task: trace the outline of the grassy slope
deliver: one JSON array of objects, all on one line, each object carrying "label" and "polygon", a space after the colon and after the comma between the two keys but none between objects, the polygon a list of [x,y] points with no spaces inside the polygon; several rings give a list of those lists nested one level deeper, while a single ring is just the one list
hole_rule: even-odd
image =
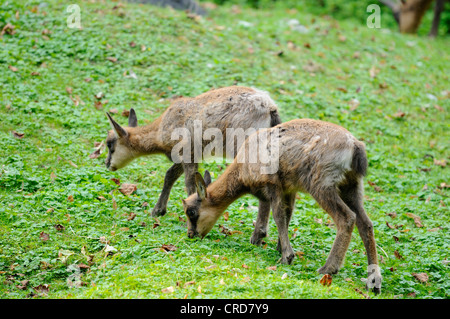
[{"label": "grassy slope", "polygon": [[[448,159],[449,99],[441,93],[450,87],[445,71],[449,64],[448,37],[435,40],[402,35],[280,9],[233,13],[230,8],[218,8],[209,18],[198,21],[188,18],[185,13],[129,4],[114,10],[116,3],[100,4],[81,1],[83,30],[67,29],[64,1],[47,1],[50,6],[34,10],[39,1],[21,1],[17,4],[0,4],[0,27],[9,21],[16,26],[16,34],[0,37],[0,166],[0,298],[23,298],[35,292],[31,287],[49,283],[49,297],[218,298],[364,298],[354,288],[362,290],[367,264],[362,243],[356,229],[342,270],[335,276],[331,287],[322,287],[316,270],[324,263],[334,238],[335,228],[326,226],[328,217],[308,195],[299,196],[290,230],[294,250],[305,253],[290,266],[277,265],[276,228],[272,220],[266,247],[254,247],[249,243],[257,201],[248,195],[230,206],[228,222],[221,218],[218,223],[239,232],[227,237],[216,227],[203,241],[187,239],[185,226],[178,219],[183,216],[181,200],[185,195],[182,180],[177,182],[171,195],[168,215],[159,219],[161,226],[153,228],[154,221],[149,215],[162,186],[164,174],[170,163],[162,157],[142,158],[123,170],[113,173],[106,171],[103,165],[105,154],[97,159],[89,159],[94,142],[103,140],[108,126],[104,113],[94,107],[96,93],[103,92],[108,101],[103,110],[136,108],[141,126],[157,117],[168,106],[171,95],[196,95],[211,88],[235,84],[253,86],[269,91],[278,104],[284,121],[305,117],[327,120],[342,125],[367,144],[370,166],[368,179],[382,189],[380,193],[366,183],[366,209],[373,220],[382,263],[384,298],[445,297],[449,296],[448,265],[441,262],[449,257],[448,190],[438,186],[448,181],[448,169],[434,164],[433,160]],[[83,270],[83,288],[69,289],[66,283],[69,264],[88,263],[88,255],[95,256],[89,270]],[[111,177],[138,185],[137,193],[127,198],[118,191]],[[310,28],[308,35],[291,31],[286,22],[294,17]],[[119,252],[106,256],[100,237],[105,237]],[[419,228],[405,215],[410,212],[420,216],[424,227]],[[429,274],[428,283],[420,283],[410,274],[422,272]],[[217,177],[224,164],[205,164]],[[158,250],[164,244],[174,244],[178,250],[167,253]],[[175,286],[175,293],[165,295],[160,289]],[[72,97],[81,101],[76,107],[65,87],[72,87]],[[23,280],[30,280],[26,290],[15,288]],[[13,138],[11,130],[26,133],[22,139]],[[134,70],[138,79],[123,76],[127,70]],[[354,98],[361,103],[351,111],[349,101]],[[50,235],[48,242],[40,239],[41,231]],[[251,21],[252,27],[240,25],[239,20]],[[194,280],[195,284],[183,289],[183,283]],[[54,224],[64,225],[64,231],[56,231]],[[131,211],[137,214],[133,220],[126,219]],[[386,214],[394,211],[398,214],[394,220]],[[314,70],[303,70],[312,61]],[[380,72],[371,78],[370,69]],[[117,62],[108,61],[108,57],[118,58]],[[390,229],[386,222],[399,228]],[[395,258],[396,250],[403,258]],[[127,120],[116,115],[121,123]],[[275,271],[266,268],[276,265]]]}]

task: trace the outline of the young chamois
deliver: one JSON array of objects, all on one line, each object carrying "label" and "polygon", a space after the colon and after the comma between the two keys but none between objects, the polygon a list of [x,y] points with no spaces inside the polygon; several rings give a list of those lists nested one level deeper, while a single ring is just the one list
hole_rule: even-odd
[{"label": "young chamois", "polygon": [[[184,210],[187,217],[188,237],[198,236],[202,238],[210,231],[218,219],[229,205],[244,194],[252,194],[260,200],[258,215],[251,242],[256,245],[261,244],[262,239],[267,236],[270,207],[278,230],[278,242],[277,249],[282,253],[282,264],[291,264],[294,258],[294,253],[288,237],[288,227],[294,207],[296,191],[308,192],[332,218],[337,226],[337,234],[329,255],[324,266],[318,269],[319,274],[334,274],[338,272],[342,264],[351,239],[352,231],[356,223],[367,253],[368,264],[375,268],[369,279],[380,283],[373,291],[379,292],[381,286],[381,274],[378,268],[377,253],[372,224],[363,207],[363,177],[366,173],[367,159],[364,143],[360,142],[345,129],[332,123],[308,119],[300,119],[287,122],[268,129],[262,129],[250,136],[241,147],[235,159],[218,179],[210,185],[210,175],[206,172],[204,180],[200,173],[196,173],[196,192],[183,201]],[[259,144],[260,150],[269,150],[276,141],[279,152],[274,152],[278,166],[278,172],[271,174],[261,174],[261,162],[248,160],[252,153],[247,151],[252,145]],[[264,133],[268,137],[264,140],[259,137]]]},{"label": "young chamois", "polygon": [[[233,128],[245,130],[252,129],[268,128],[281,123],[276,105],[266,92],[252,88],[236,86],[232,86],[209,91],[193,98],[185,97],[174,100],[168,109],[158,118],[153,123],[139,127],[135,111],[131,108],[129,116],[128,127],[122,127],[107,113],[112,129],[108,133],[106,141],[109,151],[106,161],[106,166],[109,170],[114,171],[125,166],[134,159],[143,155],[164,154],[174,163],[165,174],[164,186],[157,203],[152,212],[152,216],[160,216],[165,214],[170,191],[174,183],[185,172],[185,183],[188,195],[195,193],[195,174],[198,169],[198,163],[194,157],[195,143],[200,144],[194,138],[196,128],[195,123],[201,123],[200,139],[201,151],[207,146],[202,134],[209,128],[219,130],[223,137],[227,135],[227,129]],[[192,153],[187,156],[189,160],[184,160],[185,153],[181,162],[172,158],[172,150],[180,141],[172,138],[172,134],[175,129],[186,128],[190,134],[189,141],[194,147],[189,147]],[[232,146],[233,150],[232,154],[223,151],[223,156],[233,159],[244,139],[240,143],[237,137],[237,142]],[[227,147],[227,140],[223,138],[222,150]]]}]

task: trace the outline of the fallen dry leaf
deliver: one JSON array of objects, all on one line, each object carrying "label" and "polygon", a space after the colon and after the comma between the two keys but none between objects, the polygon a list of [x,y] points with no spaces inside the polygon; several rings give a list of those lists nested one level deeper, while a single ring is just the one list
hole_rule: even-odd
[{"label": "fallen dry leaf", "polygon": [[378,73],[379,73],[379,68],[378,70],[374,64],[369,71],[369,74],[371,78],[375,78]]},{"label": "fallen dry leaf", "polygon": [[78,168],[78,166],[70,160],[68,162],[72,167],[77,168]]},{"label": "fallen dry leaf", "polygon": [[353,99],[349,101],[350,108],[350,112],[351,111],[357,110],[356,109],[359,105],[360,104],[359,100],[355,99]]},{"label": "fallen dry leaf", "polygon": [[112,181],[116,184],[120,186],[121,182],[120,184],[120,179],[115,178],[111,178]]},{"label": "fallen dry leaf", "polygon": [[222,225],[219,225],[219,228],[220,232],[228,236],[231,236],[232,234],[232,232],[226,227]]},{"label": "fallen dry leaf", "polygon": [[393,113],[393,117],[398,118],[403,118],[405,116],[405,112],[401,111],[396,112],[394,115]]},{"label": "fallen dry leaf", "polygon": [[26,288],[29,282],[29,280],[24,280],[20,282],[21,284],[22,285],[17,285],[17,288],[21,290],[27,289]]},{"label": "fallen dry leaf", "polygon": [[73,202],[74,200],[74,199],[73,195],[69,195],[67,199],[69,202]]},{"label": "fallen dry leaf", "polygon": [[320,280],[319,282],[324,286],[330,286],[332,282],[332,276],[328,274],[325,274]]},{"label": "fallen dry leaf", "polygon": [[25,134],[24,133],[20,133],[15,131],[11,131],[11,132],[15,138],[21,139],[23,138]]},{"label": "fallen dry leaf", "polygon": [[441,159],[441,160],[434,159],[434,165],[440,166],[442,167],[446,167],[447,162],[446,161],[445,159]]},{"label": "fallen dry leaf", "polygon": [[395,229],[395,227],[391,225],[387,222],[386,221],[386,225],[391,229]]},{"label": "fallen dry leaf", "polygon": [[[0,32],[0,36],[3,36],[4,34],[13,35],[15,32],[14,27],[15,29],[15,26],[9,23],[7,23],[2,29],[1,34]],[[17,18],[17,15],[16,16]]]},{"label": "fallen dry leaf", "polygon": [[270,266],[266,268],[269,270],[275,271],[277,268],[277,266]]},{"label": "fallen dry leaf", "polygon": [[193,281],[188,281],[190,282],[186,282],[183,286],[183,288],[185,288],[191,285],[193,285],[197,282]]},{"label": "fallen dry leaf", "polygon": [[411,275],[419,281],[423,283],[426,283],[428,281],[429,277],[426,273],[412,273]]},{"label": "fallen dry leaf", "polygon": [[369,181],[368,180],[368,184],[373,187],[376,192],[382,192],[382,189],[373,182]]},{"label": "fallen dry leaf", "polygon": [[100,101],[95,101],[94,106],[97,110],[101,110],[103,107],[103,103]]},{"label": "fallen dry leaf", "polygon": [[93,159],[98,158],[101,154],[104,148],[104,144],[103,141],[102,141],[99,146],[98,146],[94,152],[89,155],[89,158]]},{"label": "fallen dry leaf", "polygon": [[48,241],[50,239],[49,234],[45,233],[46,232],[41,232],[39,235],[40,239],[43,241]]},{"label": "fallen dry leaf", "polygon": [[119,190],[121,193],[127,196],[130,195],[137,190],[137,189],[136,185],[132,184],[124,183],[120,186]]},{"label": "fallen dry leaf", "polygon": [[19,71],[17,70],[19,69],[13,66],[9,65],[8,67],[11,71],[15,72]]},{"label": "fallen dry leaf", "polygon": [[423,227],[423,224],[421,222],[421,217],[418,216],[414,214],[410,213],[406,213],[406,214],[408,217],[413,219],[416,226],[420,228],[421,227]]},{"label": "fallen dry leaf", "polygon": [[302,259],[303,257],[304,259],[304,254],[306,253],[299,251],[296,252],[297,257]]},{"label": "fallen dry leaf", "polygon": [[126,219],[129,221],[133,220],[136,216],[136,214],[132,212],[130,212],[130,214],[128,218]]},{"label": "fallen dry leaf", "polygon": [[177,250],[177,247],[171,244],[163,244],[161,248],[166,251],[173,251]]},{"label": "fallen dry leaf", "polygon": [[401,260],[402,258],[403,260],[403,256],[401,255],[400,254],[396,249],[394,252],[394,254],[396,258]]},{"label": "fallen dry leaf", "polygon": [[163,293],[173,293],[175,289],[173,289],[175,288],[171,286],[166,288],[165,288],[161,290]]},{"label": "fallen dry leaf", "polygon": [[42,293],[41,294],[47,295],[49,291],[49,287],[51,287],[47,284],[41,284],[38,286],[32,288],[38,293]]},{"label": "fallen dry leaf", "polygon": [[392,219],[396,218],[397,214],[394,210],[393,212],[388,213],[387,215],[391,217]]},{"label": "fallen dry leaf", "polygon": [[229,216],[229,212],[228,211],[224,213],[223,216],[226,222],[227,221],[228,221]]},{"label": "fallen dry leaf", "polygon": [[64,231],[65,227],[64,226],[60,224],[57,224],[55,225],[54,226],[57,231]]},{"label": "fallen dry leaf", "polygon": [[82,263],[81,263],[77,265],[79,269],[88,269],[91,267]]},{"label": "fallen dry leaf", "polygon": [[243,264],[242,267],[246,269],[250,269],[248,268],[250,267],[245,264]]},{"label": "fallen dry leaf", "polygon": [[114,57],[108,57],[106,58],[109,62],[110,61],[114,63],[118,61],[118,59]]}]

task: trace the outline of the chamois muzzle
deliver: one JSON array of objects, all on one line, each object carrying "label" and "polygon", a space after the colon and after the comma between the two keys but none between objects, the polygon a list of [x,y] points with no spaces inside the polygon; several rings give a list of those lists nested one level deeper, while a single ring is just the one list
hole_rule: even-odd
[{"label": "chamois muzzle", "polygon": [[199,236],[198,232],[194,230],[188,230],[188,236],[189,238],[193,238],[197,236]]}]

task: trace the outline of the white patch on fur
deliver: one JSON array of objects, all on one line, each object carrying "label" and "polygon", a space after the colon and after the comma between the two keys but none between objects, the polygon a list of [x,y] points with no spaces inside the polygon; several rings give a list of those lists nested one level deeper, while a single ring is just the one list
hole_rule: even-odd
[{"label": "white patch on fur", "polygon": [[128,148],[124,146],[117,143],[115,147],[115,150],[111,157],[110,167],[112,168],[119,169],[124,167],[133,160],[134,156],[133,155]]}]

